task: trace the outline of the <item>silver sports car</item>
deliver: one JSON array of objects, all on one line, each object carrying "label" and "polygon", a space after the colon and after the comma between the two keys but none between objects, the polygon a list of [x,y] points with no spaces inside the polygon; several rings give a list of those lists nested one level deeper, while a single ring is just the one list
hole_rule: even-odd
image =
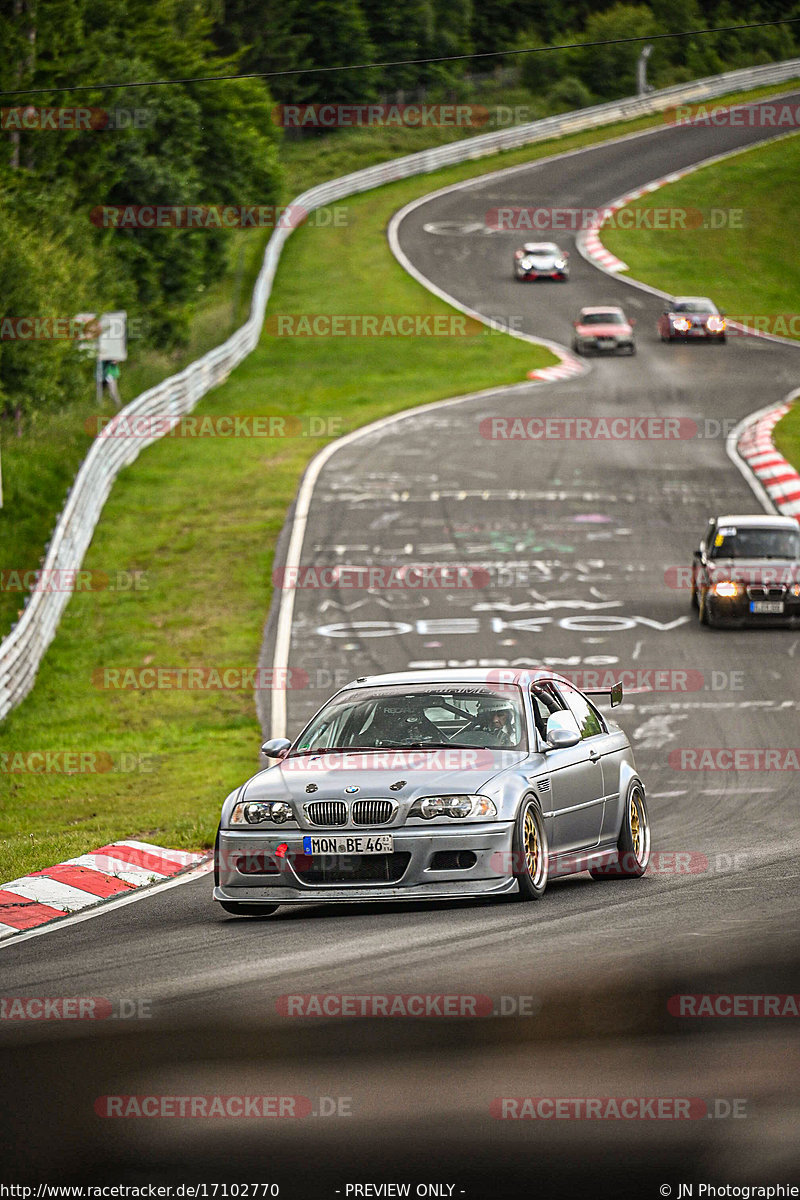
[{"label": "silver sports car", "polygon": [[526,243],[514,253],[514,278],[519,281],[524,281],[548,278],[564,281],[569,279],[568,251],[564,251],[555,243],[544,242],[540,243]]},{"label": "silver sports car", "polygon": [[[232,915],[266,915],[282,904],[377,900],[432,900],[513,893],[528,901],[542,897],[550,876],[589,871],[597,879],[643,876],[650,856],[650,832],[644,790],[626,734],[567,680],[548,671],[497,670],[420,671],[360,678],[334,694],[293,742],[277,738],[264,744],[262,753],[278,761],[233,791],[224,802],[215,851],[215,899]],[[623,698],[620,685],[601,693],[615,705]]]}]

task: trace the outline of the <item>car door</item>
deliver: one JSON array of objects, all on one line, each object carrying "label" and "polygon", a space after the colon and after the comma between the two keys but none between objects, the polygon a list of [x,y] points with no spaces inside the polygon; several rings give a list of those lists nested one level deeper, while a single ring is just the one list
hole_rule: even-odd
[{"label": "car door", "polygon": [[572,805],[568,810],[555,814],[556,837],[566,850],[576,850],[597,845],[600,840],[605,804],[604,769],[604,757],[611,749],[605,724],[597,709],[576,689],[564,687],[558,689],[574,721],[581,738],[579,745],[573,749],[581,751],[581,778],[583,797],[580,803]]},{"label": "car door", "polygon": [[[603,817],[603,779],[601,756],[591,738],[582,737],[574,747],[546,750],[546,764],[549,793],[542,794],[541,786],[537,784],[543,815],[552,818],[547,823],[551,854],[558,855],[596,845],[599,840]],[[533,684],[532,697],[535,711],[539,712],[542,723],[549,723],[581,733],[580,724],[563,697],[552,683]],[[545,732],[537,720],[540,733]]]}]

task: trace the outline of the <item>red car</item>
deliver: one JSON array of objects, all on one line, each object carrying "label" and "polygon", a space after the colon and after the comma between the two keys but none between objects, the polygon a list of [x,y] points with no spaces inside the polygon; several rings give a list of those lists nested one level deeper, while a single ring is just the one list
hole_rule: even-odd
[{"label": "red car", "polygon": [[662,341],[687,340],[707,340],[719,342],[726,342],[726,322],[723,315],[708,297],[675,297],[659,318],[657,328]]},{"label": "red car", "polygon": [[629,320],[621,308],[615,306],[583,307],[574,325],[573,349],[580,354],[609,352],[614,354],[625,353],[633,356],[636,352],[633,330],[634,320]]}]

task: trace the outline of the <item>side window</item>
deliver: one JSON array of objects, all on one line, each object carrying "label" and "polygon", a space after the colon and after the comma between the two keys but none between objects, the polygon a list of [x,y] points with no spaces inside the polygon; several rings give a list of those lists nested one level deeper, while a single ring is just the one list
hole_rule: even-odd
[{"label": "side window", "polygon": [[548,719],[553,712],[566,711],[565,704],[550,683],[534,683],[531,687],[531,695],[533,714],[537,730],[543,739],[546,735],[546,728]]},{"label": "side window", "polygon": [[596,709],[578,692],[570,689],[566,695],[566,700],[569,708],[577,720],[579,730],[583,739],[589,738],[606,732],[605,724]]}]

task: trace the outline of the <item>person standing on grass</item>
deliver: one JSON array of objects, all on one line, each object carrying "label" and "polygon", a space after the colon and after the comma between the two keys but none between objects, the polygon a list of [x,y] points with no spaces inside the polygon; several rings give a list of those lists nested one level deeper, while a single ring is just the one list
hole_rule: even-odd
[{"label": "person standing on grass", "polygon": [[118,381],[120,373],[119,365],[116,360],[108,360],[103,362],[102,367],[102,374],[103,386],[107,388],[118,410],[121,406],[121,400],[119,390]]}]

